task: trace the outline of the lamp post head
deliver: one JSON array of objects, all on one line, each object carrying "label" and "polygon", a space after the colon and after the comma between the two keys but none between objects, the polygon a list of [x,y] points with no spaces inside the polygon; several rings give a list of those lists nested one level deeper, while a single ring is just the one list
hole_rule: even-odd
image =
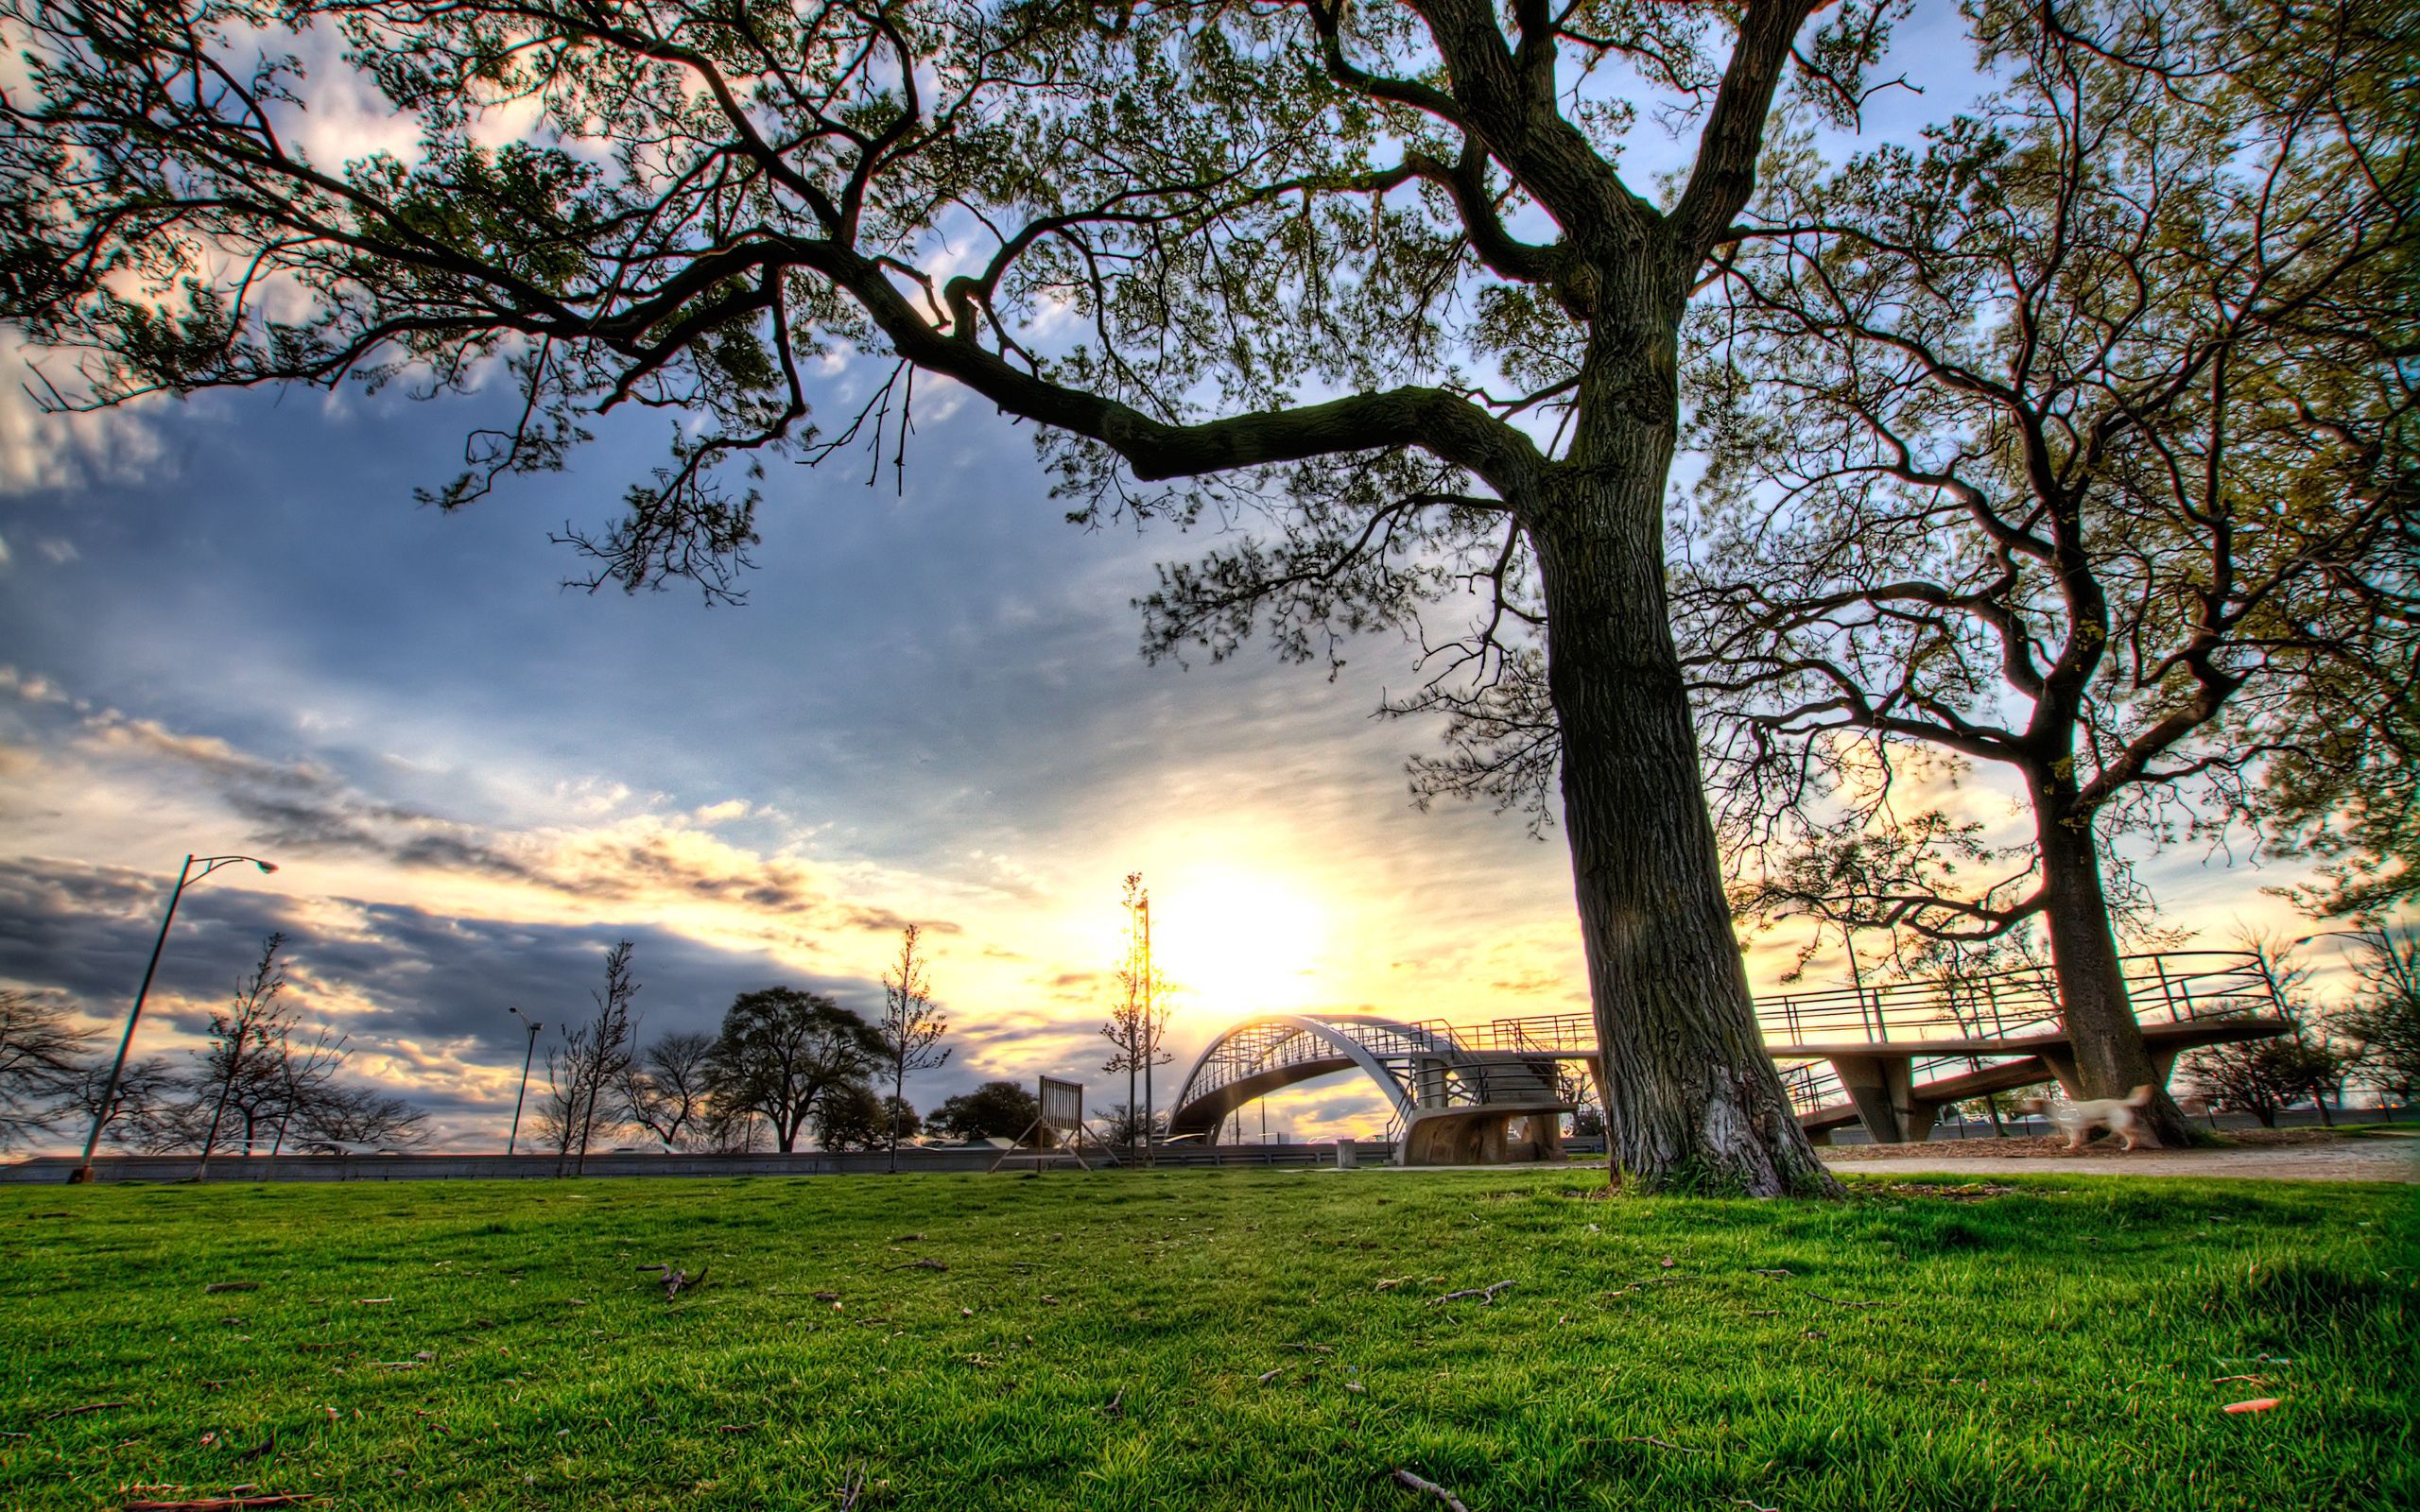
[{"label": "lamp post head", "polygon": [[273,873],[279,869],[275,864],[256,859],[254,863],[260,871],[265,874]]}]

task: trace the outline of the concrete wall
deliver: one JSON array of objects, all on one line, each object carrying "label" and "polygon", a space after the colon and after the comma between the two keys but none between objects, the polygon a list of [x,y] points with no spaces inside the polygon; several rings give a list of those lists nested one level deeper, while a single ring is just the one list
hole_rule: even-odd
[{"label": "concrete wall", "polygon": [[[214,1157],[206,1177],[210,1183],[445,1179],[554,1178],[559,1169],[555,1155],[426,1154],[342,1156]],[[886,1152],[733,1155],[591,1154],[584,1172],[588,1177],[797,1177],[884,1173],[889,1167]],[[1334,1145],[1268,1144],[1164,1150],[1155,1162],[1163,1167],[1333,1165]],[[155,1156],[104,1155],[94,1161],[98,1181],[178,1182],[193,1180],[199,1160],[190,1154]],[[998,1150],[902,1149],[898,1160],[901,1172],[988,1172],[999,1156]],[[0,1166],[0,1183],[65,1183],[78,1162],[73,1157],[40,1157]],[[1002,1171],[1034,1170],[1035,1152],[1013,1152]],[[1075,1173],[1077,1167],[1062,1154],[1044,1158],[1044,1169]],[[1359,1147],[1365,1158],[1385,1160],[1391,1147],[1364,1142]],[[1097,1169],[1102,1162],[1089,1151],[1085,1160]]]}]

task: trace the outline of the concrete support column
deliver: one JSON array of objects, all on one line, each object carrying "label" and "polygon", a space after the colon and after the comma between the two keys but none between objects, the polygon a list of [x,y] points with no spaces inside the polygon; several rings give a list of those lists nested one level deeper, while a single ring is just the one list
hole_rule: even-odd
[{"label": "concrete support column", "polygon": [[[1871,1139],[1876,1143],[1896,1143],[1922,1137],[1910,1131],[1917,1117],[1911,1085],[1911,1061],[1905,1057],[1842,1056],[1830,1057],[1835,1069]],[[1928,1108],[1923,1117],[1927,1133],[1931,1120]]]},{"label": "concrete support column", "polygon": [[2083,1097],[2083,1088],[2079,1069],[2071,1051],[2045,1049],[2039,1053],[2042,1059],[2049,1068],[2062,1090],[2071,1101]]}]

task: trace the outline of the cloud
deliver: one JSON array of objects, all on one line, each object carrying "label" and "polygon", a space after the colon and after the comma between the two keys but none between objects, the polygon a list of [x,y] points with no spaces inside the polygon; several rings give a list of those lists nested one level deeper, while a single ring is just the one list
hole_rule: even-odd
[{"label": "cloud", "polygon": [[[163,460],[163,448],[150,418],[158,404],[139,404],[89,413],[64,413],[50,409],[33,395],[46,385],[22,345],[0,352],[0,496],[78,489],[99,483],[129,483],[150,475]],[[53,354],[40,359],[43,370],[64,372],[73,362]]]}]

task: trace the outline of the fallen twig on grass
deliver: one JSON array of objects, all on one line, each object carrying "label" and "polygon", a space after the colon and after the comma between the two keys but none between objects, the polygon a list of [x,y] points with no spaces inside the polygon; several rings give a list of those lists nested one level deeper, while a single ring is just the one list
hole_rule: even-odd
[{"label": "fallen twig on grass", "polygon": [[1491,1304],[1498,1292],[1509,1288],[1513,1282],[1510,1280],[1503,1280],[1481,1288],[1454,1291],[1433,1298],[1430,1306],[1477,1297],[1483,1304]]},{"label": "fallen twig on grass", "polygon": [[710,1271],[710,1265],[702,1268],[693,1279],[683,1269],[667,1263],[641,1264],[635,1268],[642,1272],[653,1271],[659,1274],[666,1290],[666,1298],[668,1303],[678,1297],[682,1291],[702,1286]]},{"label": "fallen twig on grass", "polygon": [[293,1493],[174,1501],[137,1500],[123,1503],[123,1512],[239,1512],[243,1509],[279,1507],[298,1504],[320,1499],[319,1493]]},{"label": "fallen twig on grass", "polygon": [[1409,1276],[1391,1278],[1381,1278],[1374,1283],[1374,1290],[1382,1292],[1399,1287],[1414,1280]]},{"label": "fallen twig on grass", "polygon": [[853,1465],[844,1475],[844,1481],[838,1494],[838,1512],[853,1512],[863,1491],[865,1481],[863,1469],[860,1465]]},{"label": "fallen twig on grass", "polygon": [[41,1419],[78,1416],[105,1409],[127,1406],[131,1403],[124,1400],[111,1400],[85,1404],[74,1407],[58,1409],[40,1415]]},{"label": "fallen twig on grass", "polygon": [[1396,1468],[1392,1470],[1392,1478],[1400,1485],[1412,1490],[1438,1498],[1452,1512],[1469,1512],[1468,1506],[1450,1491],[1442,1486],[1405,1469]]},{"label": "fallen twig on grass", "polygon": [[1258,1383],[1265,1385],[1272,1379],[1285,1372],[1288,1367],[1283,1365],[1261,1373],[1256,1379]]},{"label": "fallen twig on grass", "polygon": [[1113,1418],[1121,1417],[1123,1412],[1122,1401],[1122,1386],[1115,1392],[1113,1398],[1103,1410],[1106,1416]]},{"label": "fallen twig on grass", "polygon": [[1758,1268],[1751,1267],[1751,1273],[1771,1278],[1788,1278],[1792,1274],[1788,1268]]},{"label": "fallen twig on grass", "polygon": [[1753,1512],[1780,1512],[1779,1507],[1770,1507],[1761,1505],[1752,1500],[1726,1498],[1725,1500],[1731,1503],[1751,1508]]},{"label": "fallen twig on grass", "polygon": [[209,1283],[204,1288],[206,1295],[238,1292],[246,1292],[257,1290],[261,1283],[255,1280],[233,1280]]},{"label": "fallen twig on grass", "polygon": [[889,1270],[895,1271],[912,1268],[944,1272],[950,1269],[946,1263],[931,1258],[921,1258],[914,1261],[888,1267]]},{"label": "fallen twig on grass", "polygon": [[1872,1301],[1861,1301],[1843,1299],[1809,1292],[1806,1295],[1834,1305],[1854,1309],[1886,1308],[1894,1304],[1881,1300]]}]

